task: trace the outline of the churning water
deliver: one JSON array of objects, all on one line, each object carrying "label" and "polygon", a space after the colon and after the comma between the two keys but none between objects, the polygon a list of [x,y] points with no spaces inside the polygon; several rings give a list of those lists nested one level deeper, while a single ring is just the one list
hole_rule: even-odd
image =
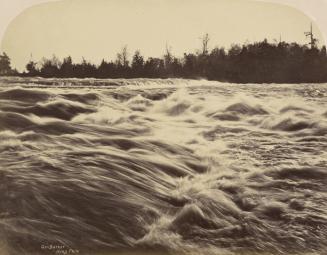
[{"label": "churning water", "polygon": [[327,84],[263,85],[244,85],[202,81],[170,80],[83,80],[3,79],[0,86],[0,238],[2,254],[59,254],[77,252],[81,254],[115,254],[121,252],[159,254],[327,254]]}]

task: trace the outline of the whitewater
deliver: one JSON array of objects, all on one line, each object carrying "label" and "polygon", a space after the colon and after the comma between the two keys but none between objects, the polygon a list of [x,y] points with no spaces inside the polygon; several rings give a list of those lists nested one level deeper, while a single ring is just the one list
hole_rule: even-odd
[{"label": "whitewater", "polygon": [[141,79],[123,80],[14,78],[0,78],[0,255],[61,254],[65,251],[74,251],[80,254],[194,254],[213,255],[264,254],[327,254],[327,84],[232,84],[201,80],[161,79]]}]

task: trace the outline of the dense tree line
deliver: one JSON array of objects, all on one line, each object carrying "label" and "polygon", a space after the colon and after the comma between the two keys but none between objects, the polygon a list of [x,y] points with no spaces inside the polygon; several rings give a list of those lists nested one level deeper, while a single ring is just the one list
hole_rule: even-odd
[{"label": "dense tree line", "polygon": [[[208,48],[208,35],[203,40],[203,49],[197,53],[185,53],[182,58],[178,58],[172,55],[171,50],[167,47],[165,54],[162,58],[152,58],[144,59],[140,51],[136,51],[129,62],[127,47],[124,47],[118,55],[115,61],[103,61],[97,66],[83,59],[82,63],[73,63],[72,57],[66,57],[61,61],[55,56],[51,59],[44,59],[38,63],[31,61],[25,66],[27,71],[20,75],[27,76],[56,77],[68,78],[72,77],[83,78],[89,77],[98,78],[167,78],[172,77],[196,79],[199,78],[207,78],[205,79],[242,83],[289,83],[312,82],[327,82],[327,55],[325,46],[320,49],[314,45],[309,46],[283,42],[277,43],[270,43],[266,40],[259,42],[242,45],[233,45],[227,50],[217,47],[209,51]],[[6,61],[1,56],[0,67],[0,74],[8,74],[8,64],[2,64]],[[3,70],[3,65],[6,66]]]}]

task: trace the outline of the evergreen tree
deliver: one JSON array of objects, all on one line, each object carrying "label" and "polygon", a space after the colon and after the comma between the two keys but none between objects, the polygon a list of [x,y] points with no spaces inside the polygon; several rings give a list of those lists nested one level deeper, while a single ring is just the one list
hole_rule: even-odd
[{"label": "evergreen tree", "polygon": [[69,56],[65,58],[64,58],[63,62],[60,67],[60,76],[63,77],[74,77],[74,66],[72,62],[72,58]]},{"label": "evergreen tree", "polygon": [[11,63],[10,59],[6,53],[2,53],[4,54],[0,55],[0,75],[11,75],[13,72],[11,68]]},{"label": "evergreen tree", "polygon": [[37,63],[36,63],[31,60],[26,66],[26,70],[27,70],[29,76],[35,76],[39,74],[39,70],[37,68]]},{"label": "evergreen tree", "polygon": [[141,55],[139,50],[137,50],[134,55],[133,58],[131,68],[132,66],[133,76],[136,77],[142,77],[144,74],[144,59],[142,55]]}]

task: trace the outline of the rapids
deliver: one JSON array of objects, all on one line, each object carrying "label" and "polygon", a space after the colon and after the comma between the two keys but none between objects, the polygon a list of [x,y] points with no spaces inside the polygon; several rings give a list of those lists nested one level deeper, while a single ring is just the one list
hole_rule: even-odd
[{"label": "rapids", "polygon": [[171,79],[167,80],[102,80],[1,78],[0,83],[0,237],[1,255],[42,254],[62,254],[66,251],[77,251],[81,254],[145,254],[193,254],[214,255],[239,254],[327,254],[327,84],[260,84],[231,84],[215,82]]}]

